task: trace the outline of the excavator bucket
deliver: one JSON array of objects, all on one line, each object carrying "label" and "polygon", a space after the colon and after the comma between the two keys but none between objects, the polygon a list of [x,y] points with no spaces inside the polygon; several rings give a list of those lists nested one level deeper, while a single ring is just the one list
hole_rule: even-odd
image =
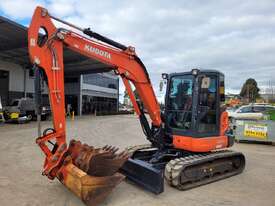
[{"label": "excavator bucket", "polygon": [[125,178],[123,175],[117,172],[128,158],[127,152],[122,152],[117,154],[118,148],[107,146],[100,148],[96,148],[83,144],[79,141],[72,140],[68,149],[68,154],[63,162],[63,166],[58,170],[57,177],[61,183],[62,183],[75,194],[88,206],[94,206],[102,202],[106,197],[112,190],[117,185]]},{"label": "excavator bucket", "polygon": [[88,206],[94,206],[102,202],[115,186],[119,184],[125,177],[119,173],[110,176],[100,177],[91,176],[81,170],[73,164],[70,163],[63,167],[62,167],[58,174],[58,179],[68,188],[75,194]]}]

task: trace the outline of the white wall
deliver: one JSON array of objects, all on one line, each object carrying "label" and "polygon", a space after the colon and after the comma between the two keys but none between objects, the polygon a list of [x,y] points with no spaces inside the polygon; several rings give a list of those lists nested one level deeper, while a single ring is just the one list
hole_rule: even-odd
[{"label": "white wall", "polygon": [[[29,77],[29,70],[26,70],[26,89],[27,93],[34,93],[34,77]],[[23,77],[24,79],[24,76]]]},{"label": "white wall", "polygon": [[[17,64],[12,63],[0,60],[0,70],[10,71],[9,72],[9,91],[24,92],[24,72],[23,67]],[[26,74],[26,90],[29,94],[30,93],[34,92],[34,79],[29,77],[29,73],[27,69]]]}]

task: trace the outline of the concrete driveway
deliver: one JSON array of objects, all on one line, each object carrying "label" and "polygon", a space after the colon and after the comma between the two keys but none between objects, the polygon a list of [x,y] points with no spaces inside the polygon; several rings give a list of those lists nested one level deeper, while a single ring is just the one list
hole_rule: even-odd
[{"label": "concrete driveway", "polygon": [[[198,206],[216,206],[234,205],[238,206],[242,205],[247,206],[270,206],[275,205],[275,146],[248,144],[235,144],[234,149],[244,153],[247,160],[247,165],[245,170],[242,174],[237,176],[187,191],[178,191],[166,185],[165,192],[157,196],[150,193],[130,183],[125,181],[120,184],[106,200],[102,205],[115,206],[127,206],[131,205],[150,206],[155,205],[162,206],[166,205],[173,206],[179,205]],[[36,122],[27,124],[17,125],[10,124],[0,125],[0,206],[66,206],[83,206],[82,202],[62,185],[57,180],[51,181],[41,175],[41,171],[44,158],[39,148],[35,143],[36,131]],[[73,121],[68,120],[67,124],[68,128],[67,131],[69,139],[73,137],[89,144],[97,146],[102,146],[106,144],[111,144],[123,148],[127,146],[146,143],[145,138],[141,130],[138,119],[132,115],[126,115],[124,116],[115,116],[93,117],[84,116]],[[51,122],[43,122],[44,127],[49,127]]]}]

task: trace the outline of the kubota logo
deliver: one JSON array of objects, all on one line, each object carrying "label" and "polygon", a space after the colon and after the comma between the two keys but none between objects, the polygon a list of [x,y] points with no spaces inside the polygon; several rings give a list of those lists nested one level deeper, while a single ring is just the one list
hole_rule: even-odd
[{"label": "kubota logo", "polygon": [[92,53],[94,53],[103,57],[108,58],[106,59],[111,59],[111,55],[110,53],[99,49],[91,46],[92,45],[86,45],[85,44],[84,49]]}]

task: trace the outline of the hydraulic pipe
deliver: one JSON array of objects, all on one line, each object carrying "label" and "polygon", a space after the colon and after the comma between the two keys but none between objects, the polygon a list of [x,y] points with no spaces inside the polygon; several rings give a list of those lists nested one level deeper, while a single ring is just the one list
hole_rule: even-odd
[{"label": "hydraulic pipe", "polygon": [[[83,32],[85,34],[91,37],[101,41],[115,47],[120,49],[122,50],[126,50],[128,47],[122,44],[108,38],[91,30],[89,29],[91,28],[86,28],[84,29],[77,26],[73,24],[56,17],[51,15],[48,13],[49,16],[53,19],[64,24],[76,29]],[[48,11],[45,11],[45,15],[46,13]]]}]

